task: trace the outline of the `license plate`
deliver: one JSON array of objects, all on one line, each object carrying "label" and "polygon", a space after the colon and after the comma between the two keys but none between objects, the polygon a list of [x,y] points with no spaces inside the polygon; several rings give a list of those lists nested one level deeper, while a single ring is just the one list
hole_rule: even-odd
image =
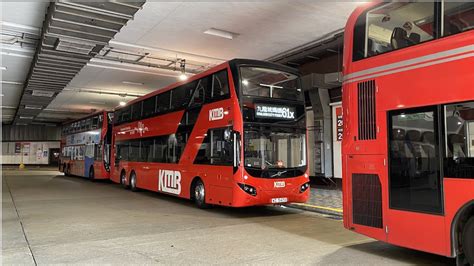
[{"label": "license plate", "polygon": [[272,198],[271,201],[273,203],[284,203],[288,202],[288,199],[286,198]]},{"label": "license plate", "polygon": [[274,184],[274,188],[284,188],[285,186],[285,181],[275,181]]}]

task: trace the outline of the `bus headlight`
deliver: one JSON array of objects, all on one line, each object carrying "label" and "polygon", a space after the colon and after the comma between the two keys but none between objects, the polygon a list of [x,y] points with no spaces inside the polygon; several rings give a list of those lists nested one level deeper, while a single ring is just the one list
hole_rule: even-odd
[{"label": "bus headlight", "polygon": [[306,191],[310,186],[309,182],[305,183],[300,186],[300,193],[302,193]]},{"label": "bus headlight", "polygon": [[238,183],[239,187],[245,192],[253,196],[256,196],[257,194],[256,188],[252,186],[244,184]]}]

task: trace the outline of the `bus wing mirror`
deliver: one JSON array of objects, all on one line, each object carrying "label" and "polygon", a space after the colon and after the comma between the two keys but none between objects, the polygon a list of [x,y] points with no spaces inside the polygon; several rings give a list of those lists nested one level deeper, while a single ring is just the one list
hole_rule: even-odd
[{"label": "bus wing mirror", "polygon": [[227,141],[231,141],[232,139],[232,135],[233,131],[229,128],[228,128],[224,130],[224,140]]}]

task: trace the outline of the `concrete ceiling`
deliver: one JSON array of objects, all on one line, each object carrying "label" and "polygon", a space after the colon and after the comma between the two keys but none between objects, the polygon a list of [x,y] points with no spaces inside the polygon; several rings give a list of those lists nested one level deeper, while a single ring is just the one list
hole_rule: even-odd
[{"label": "concrete ceiling", "polygon": [[[134,19],[128,22],[108,45],[79,72],[66,87],[38,116],[38,121],[49,122],[59,122],[69,119],[79,117],[94,110],[111,109],[117,106],[120,101],[127,101],[177,81],[180,69],[176,62],[185,58],[187,73],[197,73],[224,61],[237,57],[244,58],[264,59],[310,42],[319,38],[330,32],[343,28],[349,15],[359,3],[353,2],[316,2],[306,1],[276,2],[264,1],[262,2],[147,2],[135,15]],[[8,68],[2,71],[2,123],[8,123],[12,121],[31,62],[34,51],[34,47],[15,44],[15,50],[8,50],[2,47],[2,65]],[[2,7],[2,24],[16,25],[15,31],[33,33],[41,28],[49,2],[3,2]],[[211,28],[216,28],[238,34],[233,40],[209,35],[202,33]],[[4,33],[2,28],[2,43]],[[178,71],[172,71],[176,67]]]}]

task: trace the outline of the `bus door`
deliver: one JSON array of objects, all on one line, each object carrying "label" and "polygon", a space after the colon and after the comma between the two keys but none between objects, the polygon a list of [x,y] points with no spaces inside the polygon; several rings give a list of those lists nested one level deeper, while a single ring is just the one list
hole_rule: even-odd
[{"label": "bus door", "polygon": [[392,111],[388,113],[388,122],[389,148],[388,153],[389,165],[388,169],[389,179],[389,203],[387,227],[387,239],[390,243],[413,248],[426,247],[426,251],[440,254],[444,253],[443,247],[445,247],[444,218],[442,184],[440,169],[439,151],[438,106]]}]

